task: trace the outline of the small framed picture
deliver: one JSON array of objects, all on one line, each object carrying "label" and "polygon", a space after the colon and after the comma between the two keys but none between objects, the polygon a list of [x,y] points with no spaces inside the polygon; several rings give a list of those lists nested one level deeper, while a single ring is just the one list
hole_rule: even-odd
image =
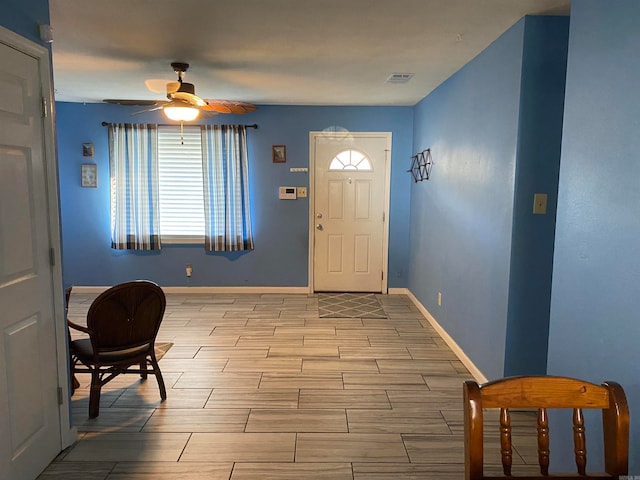
[{"label": "small framed picture", "polygon": [[82,187],[90,187],[94,188],[97,187],[97,164],[81,164],[81,183]]},{"label": "small framed picture", "polygon": [[92,143],[83,143],[82,146],[83,153],[83,157],[93,157],[94,155],[94,144]]},{"label": "small framed picture", "polygon": [[272,159],[273,163],[285,163],[286,161],[286,146],[284,145],[273,145],[272,148]]}]

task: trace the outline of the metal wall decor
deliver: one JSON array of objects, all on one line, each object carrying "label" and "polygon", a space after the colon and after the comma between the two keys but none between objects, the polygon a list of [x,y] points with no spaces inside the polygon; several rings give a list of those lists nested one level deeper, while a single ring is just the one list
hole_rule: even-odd
[{"label": "metal wall decor", "polygon": [[428,180],[429,178],[431,169],[433,164],[430,149],[426,149],[421,152],[417,154],[412,157],[412,161],[411,168],[407,171],[411,173],[414,181],[417,183],[419,181]]}]

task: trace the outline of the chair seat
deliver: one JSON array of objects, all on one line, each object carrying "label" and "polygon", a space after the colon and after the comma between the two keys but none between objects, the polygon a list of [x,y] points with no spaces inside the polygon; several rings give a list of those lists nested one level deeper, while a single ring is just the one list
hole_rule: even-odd
[{"label": "chair seat", "polygon": [[[112,351],[100,352],[98,357],[101,362],[108,363],[117,363],[139,358],[142,355],[149,351],[150,345],[148,343],[143,345],[126,349],[120,349],[116,351]],[[86,360],[93,361],[94,359],[94,353],[90,338],[83,338],[71,342],[70,349],[77,356],[80,361]]]}]

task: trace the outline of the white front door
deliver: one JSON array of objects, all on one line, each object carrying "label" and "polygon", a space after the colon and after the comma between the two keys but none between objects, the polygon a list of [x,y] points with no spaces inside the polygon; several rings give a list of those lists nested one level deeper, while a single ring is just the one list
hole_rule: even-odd
[{"label": "white front door", "polygon": [[313,207],[312,218],[313,240],[313,291],[371,292],[386,292],[387,226],[385,215],[388,205],[389,154],[391,146],[391,133],[349,133],[339,134],[311,132],[311,163],[313,170]]},{"label": "white front door", "polygon": [[58,402],[58,367],[54,297],[54,283],[60,289],[60,279],[54,280],[50,257],[52,242],[50,238],[49,181],[45,153],[40,60],[0,42],[0,332],[0,477],[15,480],[34,479],[61,450],[60,412]]}]

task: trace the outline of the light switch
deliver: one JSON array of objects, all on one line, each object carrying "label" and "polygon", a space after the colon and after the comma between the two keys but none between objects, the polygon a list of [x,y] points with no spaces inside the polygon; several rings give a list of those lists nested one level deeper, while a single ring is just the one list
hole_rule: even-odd
[{"label": "light switch", "polygon": [[535,193],[534,196],[533,214],[546,214],[547,210],[547,194],[541,193]]}]

